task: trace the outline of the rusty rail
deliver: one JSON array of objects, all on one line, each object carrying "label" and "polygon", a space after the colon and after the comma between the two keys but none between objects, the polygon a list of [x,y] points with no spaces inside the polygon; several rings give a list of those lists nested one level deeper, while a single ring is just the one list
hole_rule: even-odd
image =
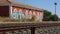
[{"label": "rusty rail", "polygon": [[31,29],[31,34],[36,34],[34,33],[35,29],[36,28],[47,27],[56,26],[60,26],[60,22],[57,22],[53,23],[55,22],[51,22],[47,23],[49,22],[45,23],[46,22],[41,22],[39,23],[6,23],[0,24],[0,32],[12,31],[16,30],[27,29]]}]

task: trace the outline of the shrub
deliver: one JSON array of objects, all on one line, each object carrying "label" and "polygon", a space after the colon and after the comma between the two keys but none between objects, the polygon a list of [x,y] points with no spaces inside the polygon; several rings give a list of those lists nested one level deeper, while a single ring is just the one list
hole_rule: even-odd
[{"label": "shrub", "polygon": [[35,15],[32,15],[31,21],[36,21],[36,19],[37,19]]}]

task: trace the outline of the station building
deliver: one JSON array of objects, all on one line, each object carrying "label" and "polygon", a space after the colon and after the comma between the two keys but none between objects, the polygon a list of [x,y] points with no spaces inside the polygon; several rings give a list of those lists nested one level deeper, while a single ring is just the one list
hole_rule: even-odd
[{"label": "station building", "polygon": [[43,10],[39,8],[33,7],[26,4],[18,3],[20,2],[15,2],[11,0],[0,0],[0,16],[5,17],[10,17],[15,19],[19,19],[24,18],[31,19],[33,14],[34,15],[36,16],[38,20],[42,21],[43,17]]}]

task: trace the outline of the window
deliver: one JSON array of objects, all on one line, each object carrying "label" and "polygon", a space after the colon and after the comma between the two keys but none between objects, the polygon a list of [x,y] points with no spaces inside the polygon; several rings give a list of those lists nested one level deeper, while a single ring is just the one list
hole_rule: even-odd
[{"label": "window", "polygon": [[29,11],[29,15],[32,15],[32,11]]},{"label": "window", "polygon": [[33,17],[32,16],[32,11],[29,11],[29,18]]},{"label": "window", "polygon": [[17,12],[17,11],[16,7],[13,12]]},{"label": "window", "polygon": [[28,15],[28,11],[27,9],[25,13],[26,15],[27,17]]},{"label": "window", "polygon": [[19,9],[19,12],[22,13],[22,9]]},{"label": "window", "polygon": [[35,14],[37,13],[33,12],[34,15],[37,15]]}]

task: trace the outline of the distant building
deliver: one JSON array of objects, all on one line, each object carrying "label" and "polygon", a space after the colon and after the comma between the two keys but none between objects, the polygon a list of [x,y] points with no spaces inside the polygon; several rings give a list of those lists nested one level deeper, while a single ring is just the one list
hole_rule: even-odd
[{"label": "distant building", "polygon": [[32,16],[32,14],[36,16],[38,20],[39,19],[41,22],[43,18],[43,10],[38,8],[33,7],[25,4],[17,3],[19,2],[14,2],[11,0],[0,0],[0,16],[4,16],[13,18],[18,19],[25,18],[29,18],[29,20]]}]

